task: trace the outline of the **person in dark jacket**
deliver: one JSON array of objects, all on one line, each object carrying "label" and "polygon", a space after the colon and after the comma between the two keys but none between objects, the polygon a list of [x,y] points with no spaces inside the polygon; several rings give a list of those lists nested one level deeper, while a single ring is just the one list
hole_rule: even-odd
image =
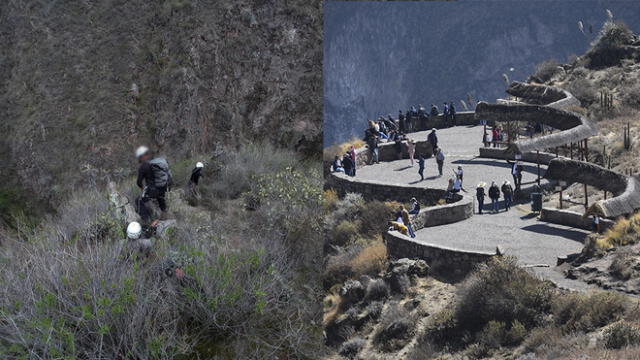
[{"label": "person in dark jacket", "polygon": [[191,194],[197,198],[200,198],[200,195],[197,189],[197,186],[199,182],[199,180],[202,176],[202,172],[204,165],[202,162],[197,162],[195,166],[192,170],[189,181],[188,182],[188,189]]},{"label": "person in dark jacket", "polygon": [[344,169],[345,174],[352,176],[354,164],[349,153],[348,152],[343,156],[342,161],[342,165]]},{"label": "person in dark jacket", "polygon": [[367,130],[367,134],[365,136],[365,140],[369,149],[371,153],[371,163],[379,163],[378,153],[379,153],[378,145],[378,141],[379,141],[377,136],[371,128]]},{"label": "person in dark jacket", "polygon": [[480,183],[479,183],[476,189],[476,197],[478,201],[478,214],[482,214],[483,212],[484,203],[485,195],[485,189],[486,183],[482,182]]},{"label": "person in dark jacket", "polygon": [[[161,218],[166,218],[167,205],[165,199],[165,194],[168,189],[169,181],[165,184],[159,186],[156,180],[156,174],[151,163],[153,156],[149,149],[145,146],[140,146],[136,151],[136,156],[139,163],[138,174],[136,184],[143,192],[136,202],[138,212],[144,222],[149,223],[151,219],[151,214],[145,203],[152,200],[156,200],[161,211]],[[167,172],[170,180],[170,173],[168,173],[168,164],[165,172]]]},{"label": "person in dark jacket", "polygon": [[399,110],[399,114],[398,118],[399,124],[399,130],[400,132],[404,132],[406,131],[405,116],[401,110]]},{"label": "person in dark jacket", "polygon": [[449,106],[445,101],[443,104],[443,118],[445,126],[448,126],[449,124]]},{"label": "person in dark jacket", "polygon": [[503,194],[505,206],[505,211],[509,211],[511,205],[513,200],[513,189],[509,181],[505,181],[502,186],[501,189]]},{"label": "person in dark jacket", "polygon": [[449,117],[453,126],[456,126],[456,110],[454,106],[453,102],[450,102],[448,107]]},{"label": "person in dark jacket", "polygon": [[396,137],[394,147],[396,153],[396,157],[399,161],[400,160],[402,159],[403,151],[403,142],[404,138],[401,134],[397,136]]},{"label": "person in dark jacket", "polygon": [[420,153],[418,160],[418,166],[419,164],[418,172],[421,178],[421,181],[425,180],[424,179],[425,160],[425,157],[421,154]]},{"label": "person in dark jacket", "polygon": [[492,211],[494,212],[498,212],[499,210],[499,206],[500,190],[497,185],[493,180],[489,189],[488,194],[491,200],[492,207]]},{"label": "person in dark jacket", "polygon": [[434,127],[431,132],[429,134],[427,138],[427,140],[431,146],[434,153],[435,153],[435,150],[438,146],[438,139],[436,134],[436,130]]}]

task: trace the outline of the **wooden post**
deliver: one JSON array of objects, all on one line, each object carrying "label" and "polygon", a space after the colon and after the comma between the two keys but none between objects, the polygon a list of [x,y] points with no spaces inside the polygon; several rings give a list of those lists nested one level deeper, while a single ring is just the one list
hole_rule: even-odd
[{"label": "wooden post", "polygon": [[563,192],[562,187],[561,187],[559,195],[559,209],[562,209],[563,207],[563,202],[562,204],[563,196]]},{"label": "wooden post", "polygon": [[539,187],[540,183],[540,165],[539,154],[539,150],[536,150],[536,154],[537,170],[537,184]]},{"label": "wooden post", "polygon": [[585,212],[588,208],[588,197],[587,188],[587,184],[584,184],[584,188],[585,202],[584,207],[585,205]]},{"label": "wooden post", "polygon": [[573,144],[571,141],[570,146],[570,157],[573,161]]},{"label": "wooden post", "polygon": [[585,161],[587,162],[589,161],[588,158],[588,139],[585,139],[584,142]]}]

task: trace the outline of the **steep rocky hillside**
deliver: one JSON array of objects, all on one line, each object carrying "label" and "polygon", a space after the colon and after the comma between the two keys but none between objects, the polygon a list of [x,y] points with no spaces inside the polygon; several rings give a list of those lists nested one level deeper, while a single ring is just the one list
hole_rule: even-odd
[{"label": "steep rocky hillside", "polygon": [[0,131],[0,177],[11,180],[0,186],[0,210],[4,199],[26,197],[52,204],[70,191],[87,184],[130,175],[135,169],[131,153],[138,144],[148,144],[174,160],[224,147],[232,149],[260,139],[307,154],[319,153],[321,146],[321,55],[322,27],[320,2],[255,0],[226,2],[189,0],[25,1],[12,0],[0,2],[0,46],[3,50],[0,59]]}]

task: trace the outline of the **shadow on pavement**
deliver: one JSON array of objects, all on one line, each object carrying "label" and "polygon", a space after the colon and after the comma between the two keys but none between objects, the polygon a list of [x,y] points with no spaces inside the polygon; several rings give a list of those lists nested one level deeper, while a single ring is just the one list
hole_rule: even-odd
[{"label": "shadow on pavement", "polygon": [[586,236],[584,232],[576,230],[564,229],[559,228],[544,224],[534,224],[522,228],[522,230],[530,231],[535,233],[551,235],[556,236],[560,236],[577,242],[584,243]]},{"label": "shadow on pavement", "polygon": [[398,168],[394,169],[394,171],[402,171],[412,168],[412,166],[404,166],[406,167]]}]

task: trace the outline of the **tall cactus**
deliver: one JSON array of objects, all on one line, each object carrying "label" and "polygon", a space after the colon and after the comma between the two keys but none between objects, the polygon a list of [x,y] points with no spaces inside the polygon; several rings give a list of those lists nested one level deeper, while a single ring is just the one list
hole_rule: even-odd
[{"label": "tall cactus", "polygon": [[605,90],[601,91],[600,92],[600,104],[602,109],[608,111],[612,109],[613,107],[613,94],[612,94]]}]

